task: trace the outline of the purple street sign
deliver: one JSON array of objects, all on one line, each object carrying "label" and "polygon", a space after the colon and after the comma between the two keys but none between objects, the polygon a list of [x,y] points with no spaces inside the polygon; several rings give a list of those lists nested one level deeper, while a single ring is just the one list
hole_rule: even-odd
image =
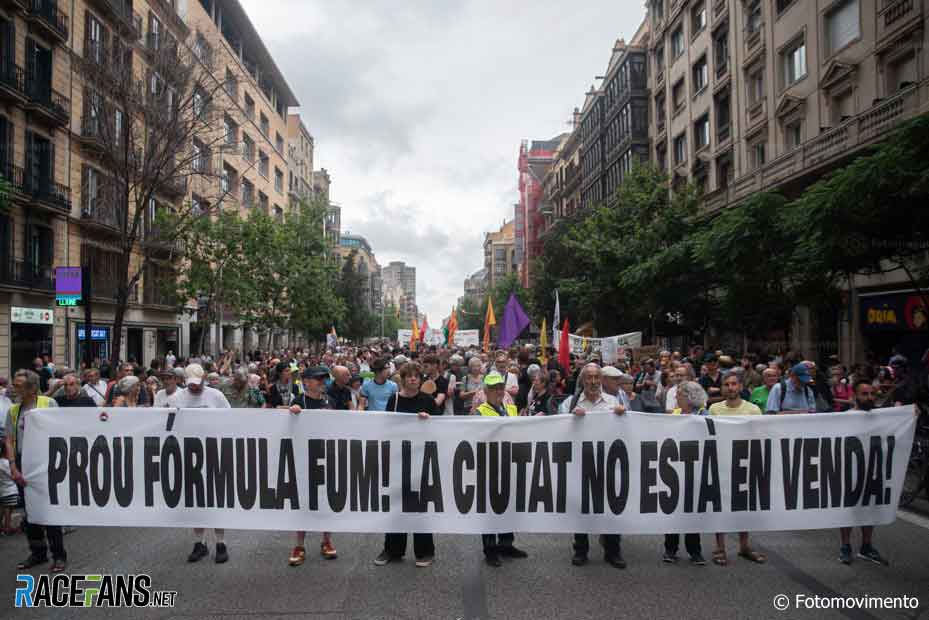
[{"label": "purple street sign", "polygon": [[56,267],[56,296],[80,296],[82,292],[81,271],[81,267]]}]

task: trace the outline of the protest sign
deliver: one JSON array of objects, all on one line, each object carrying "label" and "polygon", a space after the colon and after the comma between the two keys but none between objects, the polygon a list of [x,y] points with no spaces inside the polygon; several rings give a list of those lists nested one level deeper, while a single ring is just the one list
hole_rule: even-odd
[{"label": "protest sign", "polygon": [[22,453],[29,521],[42,524],[237,528],[242,529],[380,532],[614,532],[618,533],[711,532],[830,528],[891,523],[894,519],[916,425],[911,406],[877,411],[781,416],[707,417],[640,414],[500,418],[469,416],[423,419],[408,414],[305,411],[298,415],[267,409],[108,409],[109,421],[100,421],[98,408],[29,411]]}]

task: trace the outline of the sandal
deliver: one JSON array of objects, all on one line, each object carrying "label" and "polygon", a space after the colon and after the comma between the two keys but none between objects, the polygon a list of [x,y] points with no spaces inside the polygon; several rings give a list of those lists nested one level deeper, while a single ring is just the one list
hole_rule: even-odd
[{"label": "sandal", "polygon": [[289,559],[289,566],[298,566],[302,565],[305,561],[306,555],[305,547],[301,546],[295,546],[293,550]]},{"label": "sandal", "polygon": [[767,559],[765,555],[757,552],[751,549],[743,549],[738,553],[739,557],[746,559],[754,563],[760,564],[764,564]]},{"label": "sandal", "polygon": [[727,556],[725,550],[721,549],[715,549],[712,554],[712,560],[714,564],[721,566],[727,566],[728,562]]}]

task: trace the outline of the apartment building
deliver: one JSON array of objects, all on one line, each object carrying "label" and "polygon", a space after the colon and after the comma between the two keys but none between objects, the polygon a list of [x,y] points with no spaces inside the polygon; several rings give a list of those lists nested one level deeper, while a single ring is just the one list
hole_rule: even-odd
[{"label": "apartment building", "polygon": [[373,314],[377,314],[381,312],[383,295],[382,284],[382,270],[369,243],[363,236],[346,233],[340,236],[340,243],[337,249],[339,255],[343,261],[347,261],[350,256],[355,253],[354,265],[363,281],[362,294],[363,304],[367,311]]},{"label": "apartment building", "polygon": [[463,285],[464,295],[458,298],[458,307],[461,308],[466,300],[478,306],[481,304],[488,291],[487,284],[487,270],[483,268],[475,272],[465,279]]},{"label": "apartment building", "polygon": [[[926,37],[927,0],[649,0],[647,21],[651,34],[648,46],[652,113],[653,161],[677,182],[694,181],[704,192],[704,207],[709,213],[734,206],[758,191],[778,190],[791,197],[883,137],[897,124],[929,110]],[[866,348],[886,350],[891,340],[913,343],[914,350],[927,345],[903,322],[890,334],[884,326],[868,326],[866,318],[869,307],[903,307],[912,293],[902,274],[892,273],[872,278],[857,278],[847,295],[847,310],[836,316],[802,310],[795,327],[795,345],[809,351],[835,342],[843,359],[859,359]]]},{"label": "apartment building", "polygon": [[572,216],[581,206],[581,148],[580,133],[577,129],[580,124],[580,109],[575,107],[572,122],[573,130],[563,136],[555,152],[553,164],[543,179],[543,201],[541,212],[544,218],[544,232],[548,231],[554,223],[563,218]]},{"label": "apartment building", "polygon": [[60,361],[65,355],[64,311],[55,307],[54,267],[67,264],[68,223],[73,207],[68,165],[69,124],[71,116],[70,87],[71,66],[69,45],[71,26],[69,15],[51,2],[24,1],[0,3],[0,173],[8,184],[10,209],[0,213],[0,375],[8,375],[11,368],[31,367],[32,358],[47,353]]},{"label": "apartment building", "polygon": [[530,271],[533,263],[542,254],[543,244],[542,236],[545,230],[546,220],[543,211],[543,182],[545,177],[555,160],[555,152],[565,135],[562,134],[547,140],[523,140],[520,146],[518,164],[518,180],[519,202],[514,205],[514,229],[516,261],[519,265],[519,275],[523,286],[530,287],[531,277]]},{"label": "apartment building", "polygon": [[288,192],[290,204],[309,199],[313,194],[314,139],[305,125],[299,114],[289,114],[287,129],[288,151]]},{"label": "apartment building", "polygon": [[508,276],[519,273],[519,266],[516,259],[515,240],[515,224],[512,220],[503,224],[497,231],[486,233],[483,247],[484,251],[484,271],[486,275],[486,289],[491,290]]},{"label": "apartment building", "polygon": [[[126,60],[140,80],[155,90],[163,87],[150,66],[158,54],[181,43],[211,70],[218,96],[202,104],[226,111],[222,129],[228,148],[204,154],[203,164],[223,173],[212,180],[197,178],[167,187],[146,206],[140,243],[151,242],[156,212],[180,201],[206,206],[214,199],[244,216],[252,209],[281,214],[288,204],[288,109],[299,103],[237,0],[77,0],[67,3],[50,0],[18,0],[0,3],[0,172],[10,186],[11,209],[0,215],[0,375],[25,365],[38,354],[52,354],[59,364],[77,365],[88,337],[95,357],[108,357],[113,340],[115,274],[120,270],[117,237],[121,216],[107,188],[112,183],[96,149],[102,120],[93,111],[105,93],[91,92],[80,66]],[[176,314],[176,305],[162,293],[158,281],[175,276],[173,266],[155,261],[130,293],[119,357],[146,362],[171,350],[185,355],[197,337],[194,314]],[[55,308],[53,271],[57,266],[81,266],[92,287],[94,329],[85,331],[83,308]],[[248,345],[246,334],[227,317],[218,346],[231,348]],[[113,122],[120,124],[119,109]]]},{"label": "apartment building", "polygon": [[416,302],[416,267],[406,265],[404,261],[392,261],[381,269],[384,305],[392,305],[399,309],[401,323],[411,323],[413,319],[418,318],[418,310]]}]

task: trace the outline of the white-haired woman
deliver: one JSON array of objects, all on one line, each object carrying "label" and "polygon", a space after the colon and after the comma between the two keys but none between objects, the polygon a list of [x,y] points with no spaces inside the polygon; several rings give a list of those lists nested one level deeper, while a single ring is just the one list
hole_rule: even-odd
[{"label": "white-haired woman", "polygon": [[478,356],[472,356],[468,362],[468,372],[459,382],[459,396],[462,402],[462,411],[456,411],[455,414],[470,413],[474,407],[472,405],[474,396],[482,389],[483,375],[482,371],[483,364]]},{"label": "white-haired woman", "polygon": [[119,407],[135,407],[139,406],[139,396],[142,386],[141,382],[137,376],[133,375],[129,375],[122,378],[117,384],[118,394],[114,400],[114,406]]},{"label": "white-haired woman", "polygon": [[[677,385],[676,395],[678,406],[672,413],[676,415],[707,415],[706,403],[708,399],[708,395],[701,385],[694,381],[684,381]],[[686,533],[684,536],[685,548],[690,557],[691,564],[704,567],[707,563],[703,556],[699,533]],[[678,561],[678,552],[680,540],[680,533],[670,533],[665,535],[663,562],[673,564]]]}]

